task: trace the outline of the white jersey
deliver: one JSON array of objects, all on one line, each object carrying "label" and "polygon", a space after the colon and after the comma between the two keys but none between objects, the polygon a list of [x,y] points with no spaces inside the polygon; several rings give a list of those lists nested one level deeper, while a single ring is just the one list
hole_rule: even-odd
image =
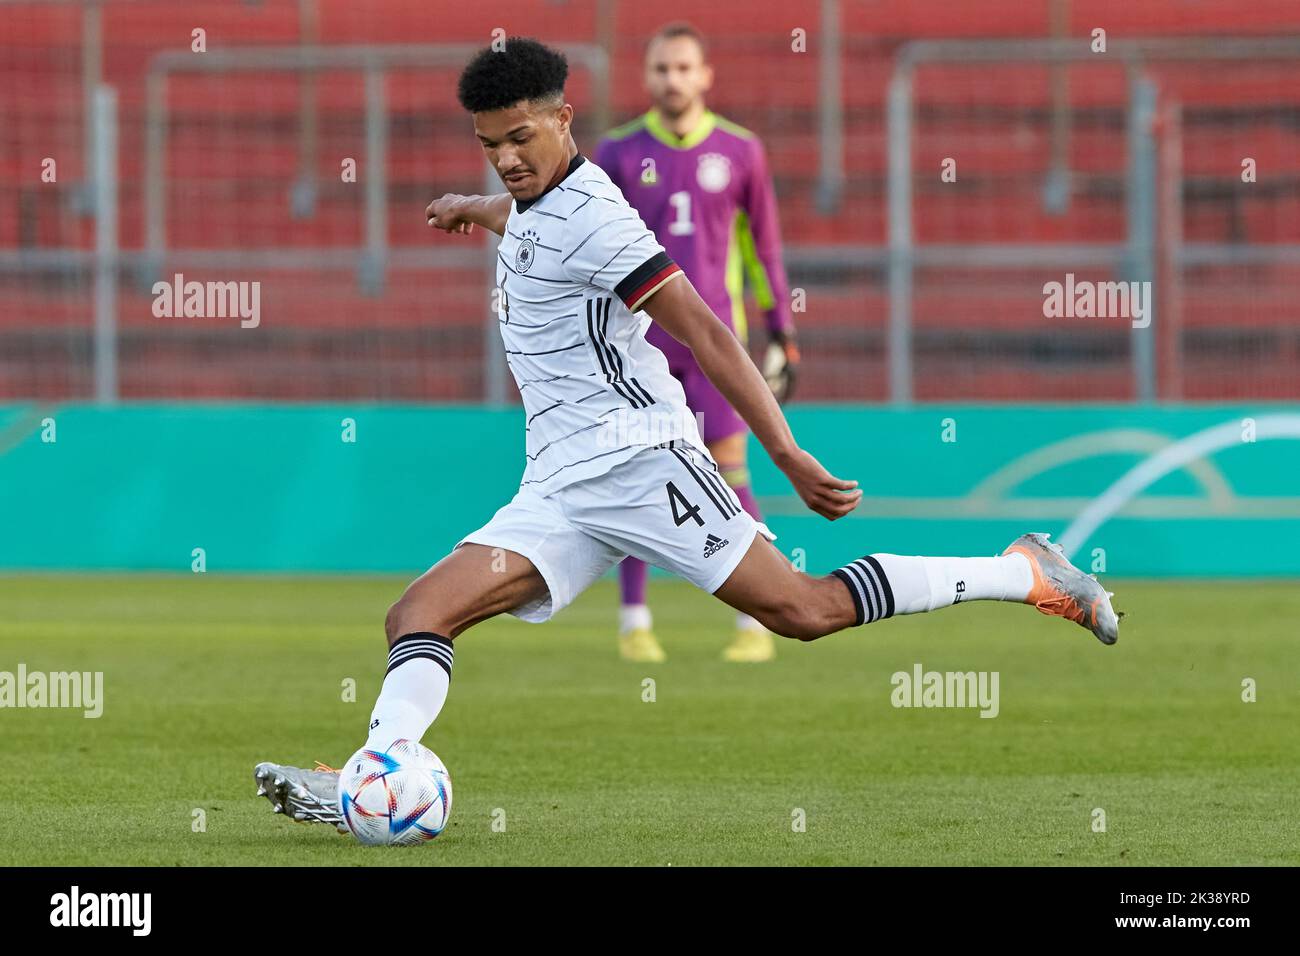
[{"label": "white jersey", "polygon": [[526,414],[526,466],[520,486],[547,495],[580,480],[600,476],[645,448],[673,440],[705,449],[679,382],[670,374],[665,356],[643,337],[651,318],[637,310],[652,293],[682,273],[605,172],[579,154],[573,159],[563,180],[534,200],[513,203],[498,252],[499,325],[509,366],[518,385]]}]

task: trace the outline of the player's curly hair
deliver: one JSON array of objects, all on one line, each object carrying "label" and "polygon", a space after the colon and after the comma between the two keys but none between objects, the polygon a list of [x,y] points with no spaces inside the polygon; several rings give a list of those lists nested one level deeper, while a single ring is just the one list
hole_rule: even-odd
[{"label": "player's curly hair", "polygon": [[543,100],[562,95],[568,71],[567,60],[564,55],[531,38],[508,37],[501,51],[489,46],[476,53],[460,75],[457,92],[460,103],[468,112],[481,112],[507,108],[521,101]]}]

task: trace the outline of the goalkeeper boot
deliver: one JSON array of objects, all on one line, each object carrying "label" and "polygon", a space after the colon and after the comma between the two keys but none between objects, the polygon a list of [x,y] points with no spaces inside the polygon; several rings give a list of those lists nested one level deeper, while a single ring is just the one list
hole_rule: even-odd
[{"label": "goalkeeper boot", "polygon": [[751,620],[743,625],[738,625],[734,639],[724,650],[722,655],[724,660],[731,662],[750,663],[771,661],[775,656],[775,642],[771,633],[756,621]]},{"label": "goalkeeper boot", "polygon": [[653,632],[647,628],[633,628],[620,634],[619,639],[620,657],[625,660],[641,663],[661,663],[666,660],[666,655]]}]

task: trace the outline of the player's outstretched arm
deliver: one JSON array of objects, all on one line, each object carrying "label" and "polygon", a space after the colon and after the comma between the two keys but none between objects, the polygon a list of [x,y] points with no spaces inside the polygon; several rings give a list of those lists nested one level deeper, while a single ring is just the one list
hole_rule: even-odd
[{"label": "player's outstretched arm", "polygon": [[830,475],[812,455],[799,448],[769,387],[733,333],[712,312],[683,274],[656,290],[641,306],[671,335],[691,349],[702,370],[748,424],[775,464],[784,472],[808,508],[832,520],[851,512],[862,496],[855,481],[843,481]]},{"label": "player's outstretched arm", "polygon": [[488,196],[447,194],[426,206],[426,218],[429,225],[453,234],[467,234],[472,232],[474,225],[481,225],[499,235],[503,235],[511,207],[512,198],[507,192]]}]

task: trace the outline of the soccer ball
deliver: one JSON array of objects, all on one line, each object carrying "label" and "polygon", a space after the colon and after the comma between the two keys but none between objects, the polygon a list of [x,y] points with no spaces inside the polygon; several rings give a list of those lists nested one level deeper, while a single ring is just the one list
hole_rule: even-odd
[{"label": "soccer ball", "polygon": [[417,845],[437,837],[446,826],[451,811],[452,789],[449,775],[440,758],[416,741],[402,738],[383,751],[361,748],[342,768],[339,782],[340,804],[345,823],[356,838],[365,845]]}]

